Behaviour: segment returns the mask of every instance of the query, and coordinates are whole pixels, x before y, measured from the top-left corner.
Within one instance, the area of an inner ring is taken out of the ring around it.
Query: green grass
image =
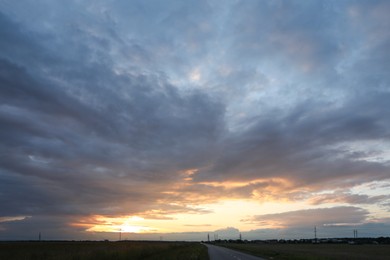
[[[207,248],[199,243],[181,242],[164,242],[142,241],[101,242],[50,242],[0,242],[0,259],[46,260],[53,259],[65,260],[69,259],[73,260],[90,259],[98,260],[109,259],[125,259],[168,260],[184,260],[191,259],[208,260]]]
[[[357,260],[372,259],[381,260],[390,259],[390,245],[359,245],[337,244],[221,244],[222,246],[241,251],[268,259],[283,260],[287,259],[298,260],[324,260],[335,259],[346,260],[350,259]]]

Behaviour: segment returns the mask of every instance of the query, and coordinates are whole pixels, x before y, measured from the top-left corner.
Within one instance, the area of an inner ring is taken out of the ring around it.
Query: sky
[[[274,0],[180,1],[118,1],[112,0],[26,1],[0,0],[0,240],[38,239],[39,232],[43,239],[97,239],[206,240],[209,233],[211,239],[238,239],[241,232],[243,239],[278,239],[313,238],[315,226],[319,237],[353,237],[353,229],[362,237],[390,236],[390,1],[365,0],[289,1]]]

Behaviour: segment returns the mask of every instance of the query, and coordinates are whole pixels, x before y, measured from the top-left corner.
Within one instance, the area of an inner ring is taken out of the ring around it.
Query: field
[[[175,260],[189,260],[194,259],[205,260],[209,259],[207,252],[207,248],[199,243],[191,242],[136,241],[123,241],[117,242],[99,241],[44,241],[38,242],[31,241],[29,242],[0,242],[0,259],[32,260],[55,259],[63,260],[70,259],[74,260],[89,259],[94,259],[98,260],[107,259],[118,259]],[[390,259],[390,244],[384,244],[374,245],[370,244],[360,245],[335,244],[249,244],[218,243],[218,245],[224,246],[268,259],[280,260],[289,259],[297,260],[310,259],[320,260],[333,259],[379,259]]]
[[[366,259],[370,259],[379,260],[390,259],[390,245],[359,245],[337,244],[224,244],[223,246],[245,252],[254,255],[260,256],[267,259],[293,259],[297,260],[310,259],[316,260],[337,259],[344,260],[349,259],[353,260]]]
[[[0,242],[0,259],[24,259],[39,260],[50,259],[63,260],[70,259],[74,260],[83,259],[94,259],[98,260],[103,259],[142,259],[151,260],[155,259],[168,260],[175,259],[180,260],[195,259],[204,260],[208,259],[207,248],[199,243],[181,242],[162,242],[140,241],[130,241],[110,242],[106,241],[98,242],[85,242],[55,242],[43,241],[41,242]]]

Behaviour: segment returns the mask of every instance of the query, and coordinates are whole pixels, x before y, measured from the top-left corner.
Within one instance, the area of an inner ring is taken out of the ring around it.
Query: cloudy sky
[[[0,0],[0,239],[37,239],[40,231],[44,239],[118,239],[118,231],[123,231],[122,238],[137,239],[206,239],[206,233],[222,238],[243,236],[252,239],[313,237],[314,225],[320,237],[353,236],[353,230],[358,228],[359,236],[390,236],[390,2],[385,0],[270,1],[105,1],[24,1]]]

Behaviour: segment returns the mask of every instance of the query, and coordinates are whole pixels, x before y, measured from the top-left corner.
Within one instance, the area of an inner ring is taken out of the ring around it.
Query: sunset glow
[[[96,224],[86,230],[92,232],[110,232],[139,233],[143,233],[153,231],[159,231],[149,227],[137,225],[134,225],[138,223],[142,223],[144,219],[139,217],[134,216],[132,217],[96,217]]]

